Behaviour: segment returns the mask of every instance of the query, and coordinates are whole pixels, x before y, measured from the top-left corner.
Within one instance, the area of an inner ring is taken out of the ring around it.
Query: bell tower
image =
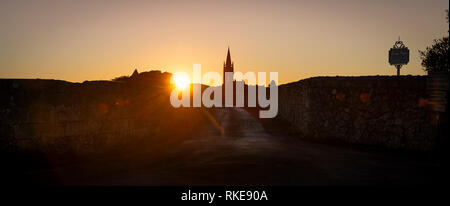
[[[228,47],[227,57],[225,63],[224,61],[223,72],[223,84],[225,84],[225,72],[234,72],[234,63],[231,61],[230,48]],[[230,81],[233,82],[233,80]]]

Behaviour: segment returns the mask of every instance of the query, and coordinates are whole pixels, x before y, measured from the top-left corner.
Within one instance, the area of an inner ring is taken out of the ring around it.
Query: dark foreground
[[[98,161],[93,159],[86,162],[68,166],[28,171],[15,175],[28,183],[50,185],[207,185],[374,185],[435,184],[440,182],[440,167],[438,161],[423,155],[387,152],[378,150],[324,144],[305,141],[287,134],[282,126],[272,127],[267,127],[245,110],[239,108],[221,109],[210,119],[211,124],[206,126],[195,138],[187,139],[177,146],[165,148],[157,154],[147,151],[132,153],[118,161]],[[181,130],[184,128],[172,128]]]

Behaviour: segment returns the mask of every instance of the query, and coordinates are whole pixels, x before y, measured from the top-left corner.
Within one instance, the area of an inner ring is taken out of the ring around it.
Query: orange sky
[[[202,64],[202,71],[221,71],[228,45],[237,71],[278,71],[280,84],[314,76],[396,75],[396,71],[387,61],[388,50],[399,36],[411,50],[410,63],[402,69],[401,74],[424,75],[417,50],[422,50],[435,39],[447,35],[448,27],[445,18],[448,0],[401,0],[359,1],[353,0],[333,1],[184,1],[83,1],[35,1],[7,0],[0,2],[0,78],[48,78],[75,81],[106,79],[131,74],[135,67],[140,71],[156,69],[171,72],[183,71],[191,73],[194,63]]]

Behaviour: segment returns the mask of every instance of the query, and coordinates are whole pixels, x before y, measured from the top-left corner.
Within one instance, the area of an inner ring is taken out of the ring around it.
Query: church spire
[[[232,72],[233,74],[234,70],[234,66],[231,60],[230,49],[228,46],[227,58],[225,62],[224,61],[223,74],[223,81],[225,84],[225,80],[226,72]]]
[[[231,62],[230,48],[228,46],[228,49],[226,63],[225,65],[228,67],[230,67],[232,63]]]

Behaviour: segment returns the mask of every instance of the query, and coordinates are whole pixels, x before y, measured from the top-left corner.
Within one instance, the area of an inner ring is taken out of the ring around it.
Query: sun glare
[[[176,72],[178,73],[174,73],[173,78],[172,77],[173,82],[178,89],[184,89],[188,87],[190,83],[190,79],[188,75],[186,73],[180,72]]]

